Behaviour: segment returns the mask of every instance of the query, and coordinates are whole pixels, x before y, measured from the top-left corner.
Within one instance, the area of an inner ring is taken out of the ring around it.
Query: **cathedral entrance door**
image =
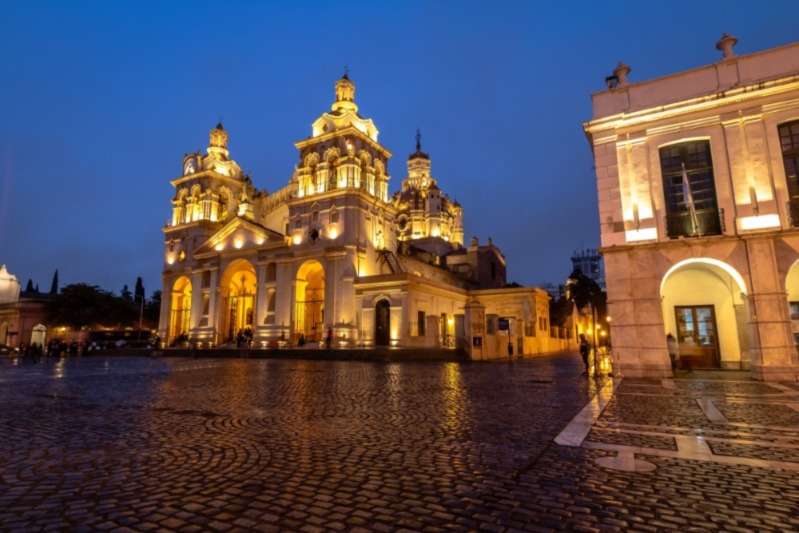
[[[295,282],[295,319],[294,332],[297,337],[303,336],[306,341],[319,341],[326,335],[324,323],[325,297],[325,278],[324,269],[321,263],[315,260],[308,260],[299,268]]]
[[[375,307],[375,346],[390,346],[390,303],[386,300],[380,300]]]

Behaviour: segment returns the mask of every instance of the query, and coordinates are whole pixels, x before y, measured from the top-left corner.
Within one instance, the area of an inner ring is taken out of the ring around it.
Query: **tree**
[[[160,290],[155,290],[152,294],[150,299],[146,301],[144,309],[144,320],[154,327],[158,325],[160,313],[161,301],[162,294]]]
[[[139,275],[136,280],[134,291],[134,300],[139,306],[145,299],[145,290],[143,284],[142,279]]]
[[[575,269],[566,281],[566,297],[574,303],[578,310],[590,306],[592,318],[592,324],[593,344],[597,345],[598,341],[597,336],[597,320],[605,321],[607,302],[607,295],[595,281],[584,274],[579,268]]]
[[[50,292],[51,295],[54,295],[58,293],[59,285],[59,278],[58,269],[56,269],[54,273],[51,285]]]
[[[133,298],[131,293],[127,285],[125,284],[121,292],[121,296],[124,300],[133,302]]]
[[[574,302],[579,310],[590,304],[595,305],[599,296],[603,291],[595,281],[584,274],[579,268],[575,269],[566,281],[566,294],[568,299]]]
[[[26,287],[24,292],[28,293],[32,293],[34,292],[34,288],[33,284],[32,279],[29,278],[28,283],[27,281]]]
[[[136,324],[138,318],[136,310],[132,303],[101,289],[96,286],[83,283],[66,285],[60,293],[49,299],[47,306],[48,321],[55,326],[67,326],[77,329],[85,327],[91,328],[100,325],[108,327],[118,327]]]

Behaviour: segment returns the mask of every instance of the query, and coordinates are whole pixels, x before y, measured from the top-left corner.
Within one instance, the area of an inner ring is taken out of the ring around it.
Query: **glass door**
[[[676,306],[675,310],[677,329],[677,337],[679,348],[680,367],[688,369],[695,368],[718,368],[720,364],[717,333],[717,328],[713,306]]]

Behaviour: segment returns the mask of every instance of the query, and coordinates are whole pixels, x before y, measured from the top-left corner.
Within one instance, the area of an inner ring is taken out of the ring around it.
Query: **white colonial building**
[[[208,151],[184,156],[181,176],[173,180],[172,218],[166,226],[160,335],[169,346],[179,340],[202,346],[221,346],[232,342],[241,331],[251,333],[258,348],[291,345],[301,340],[321,341],[331,334],[335,346],[460,347],[478,358],[505,355],[509,341],[517,354],[557,350],[563,342],[549,338],[548,295],[541,289],[506,286],[504,256],[494,244],[479,245],[476,238],[464,248],[463,209],[440,190],[431,173],[431,157],[422,151],[418,134],[416,150],[408,159],[408,175],[397,194],[390,195],[387,168],[391,152],[380,143],[375,123],[358,113],[353,82],[346,75],[335,83],[335,103],[312,124],[311,136],[294,144],[300,157],[287,186],[271,193],[256,188],[229,154],[228,134],[220,124],[210,132]]]
[[[593,95],[593,118],[584,125],[595,159],[602,247],[605,262],[615,366],[624,376],[671,376],[666,336],[675,337],[682,367],[750,369],[756,378],[797,380],[799,367],[793,332],[799,332],[799,83],[799,42],[738,57],[733,51],[735,39],[725,34],[717,44],[722,57],[715,63],[649,81],[629,82],[630,68],[621,63],[607,80],[608,89]]]

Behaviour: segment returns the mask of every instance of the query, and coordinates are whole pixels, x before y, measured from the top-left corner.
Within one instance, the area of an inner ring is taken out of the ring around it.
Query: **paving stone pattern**
[[[791,427],[799,427],[799,412],[783,404],[769,403],[716,402],[716,406],[729,421],[753,424],[769,425]]]
[[[641,434],[616,432],[607,430],[593,429],[588,435],[587,440],[597,442],[612,444],[621,444],[623,445],[676,451],[677,447],[675,439],[670,437],[657,436]]]
[[[0,530],[235,531],[365,531],[518,530],[651,531],[674,528],[753,530],[799,529],[799,478],[796,473],[645,456],[659,468],[646,475],[602,469],[593,460],[609,452],[557,446],[551,441],[597,390],[597,382],[580,376],[581,360],[572,354],[513,364],[407,363],[91,358],[33,363],[0,363]],[[612,418],[640,420],[698,418],[696,403],[659,402],[657,397],[625,395],[610,403]]]

